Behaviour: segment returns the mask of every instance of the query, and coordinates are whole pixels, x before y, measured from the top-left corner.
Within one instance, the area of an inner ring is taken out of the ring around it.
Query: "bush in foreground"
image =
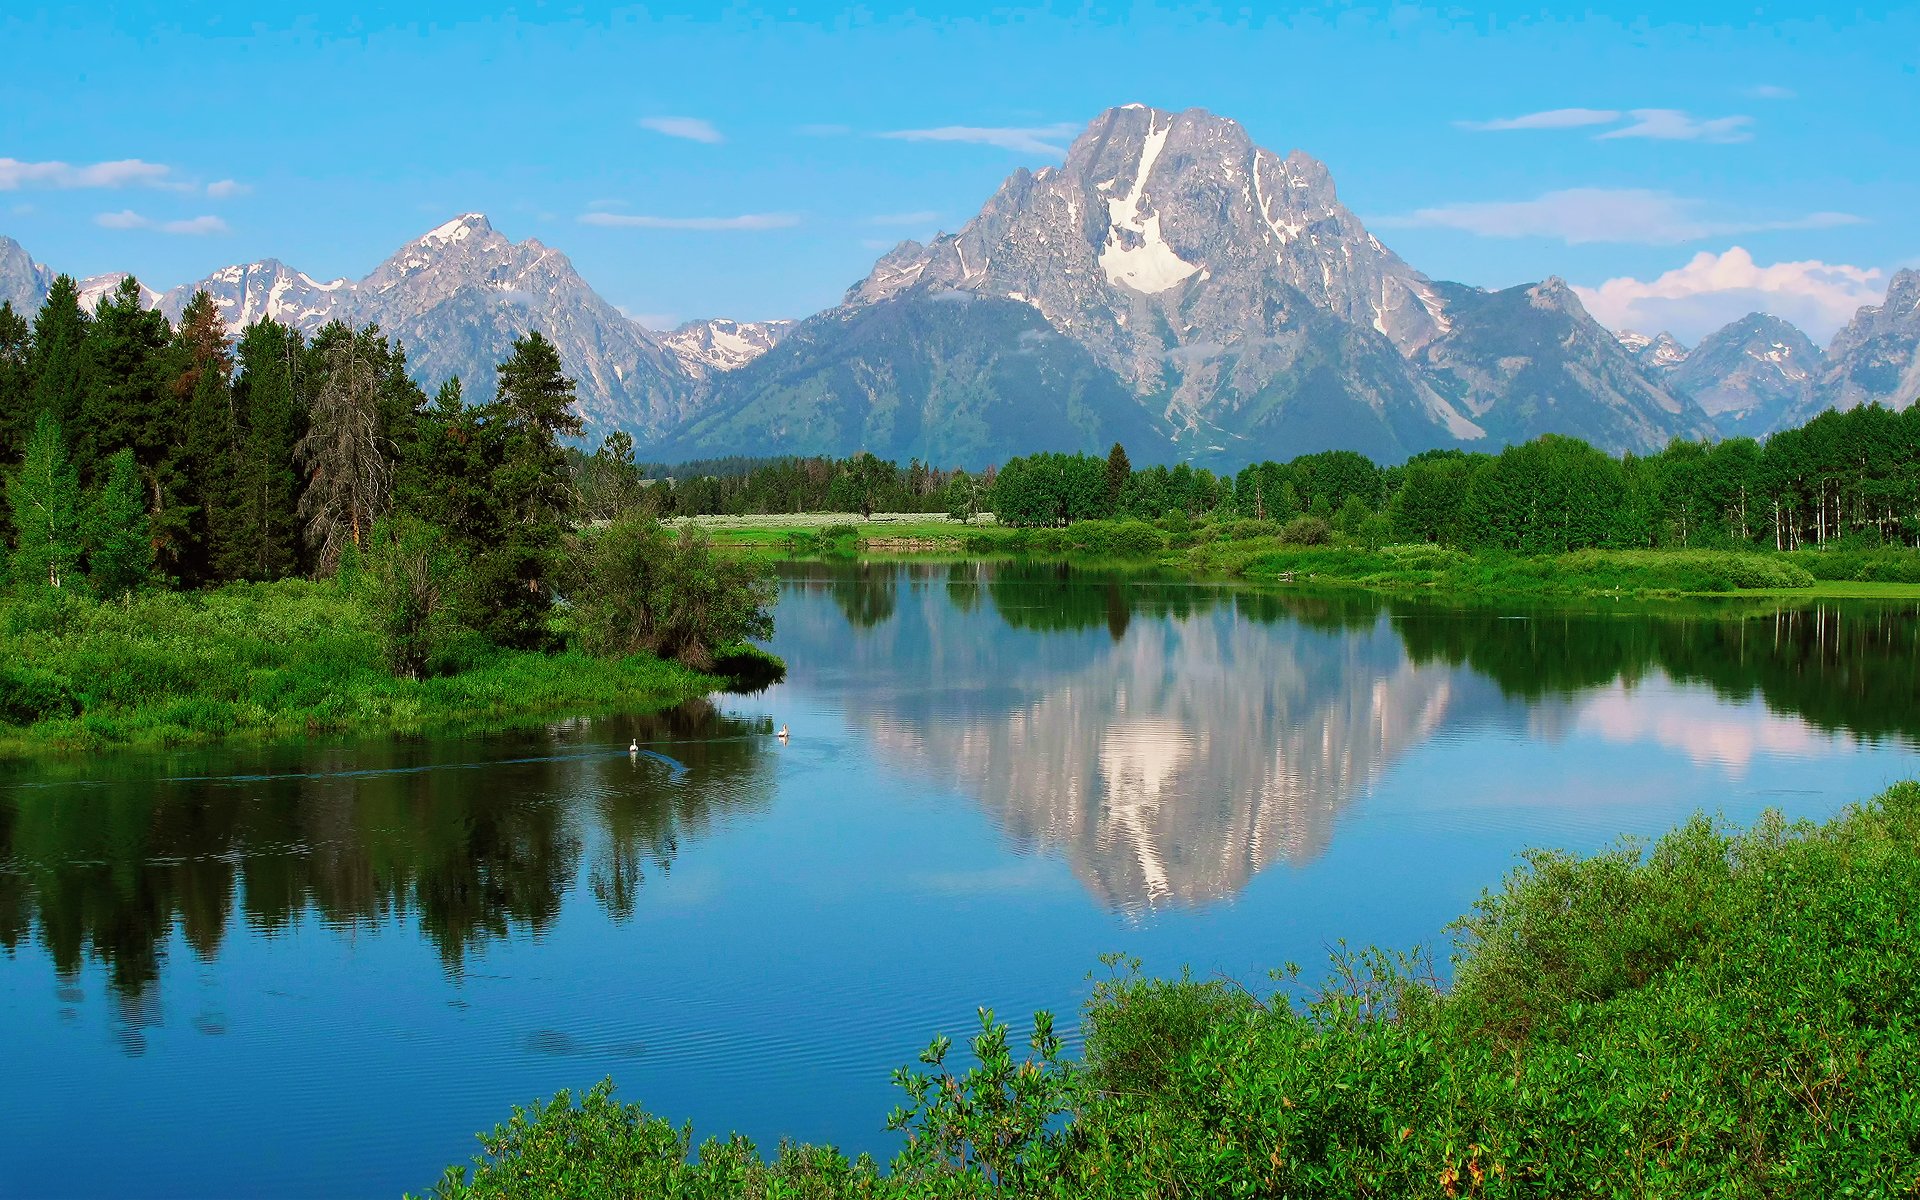
[[[744,1139],[710,1140],[691,1158],[691,1133],[596,1091],[521,1113],[483,1139],[487,1153],[471,1170],[451,1169],[435,1191],[440,1197],[607,1195],[1184,1197],[1221,1196],[1559,1197],[1578,1194],[1754,1197],[1915,1195],[1920,1174],[1920,788],[1909,782],[1821,827],[1764,818],[1748,832],[1729,832],[1699,818],[1644,851],[1634,845],[1585,859],[1540,851],[1460,923],[1454,985],[1442,990],[1418,955],[1341,954],[1331,981],[1308,996],[1290,986],[1264,999],[1220,981],[1151,980],[1125,969],[1099,984],[1087,1008],[1085,1064],[1064,1062],[1044,1013],[1020,1062],[1007,1050],[1006,1029],[984,1014],[972,1072],[952,1075],[942,1039],[897,1079],[909,1099],[890,1124],[910,1134],[890,1173],[825,1149],[786,1145],[769,1164]]]

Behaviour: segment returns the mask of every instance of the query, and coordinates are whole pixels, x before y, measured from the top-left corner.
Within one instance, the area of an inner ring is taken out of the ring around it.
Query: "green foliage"
[[[988,498],[999,524],[1012,526],[1054,526],[1111,515],[1113,509],[1108,490],[1108,461],[1082,454],[1043,453],[1011,460],[997,473]]]
[[[0,722],[23,726],[46,720],[74,716],[80,711],[80,703],[74,693],[71,682],[66,677],[17,662],[0,663]]]
[[[44,411],[36,422],[26,448],[24,461],[5,485],[11,522],[16,532],[16,545],[10,564],[15,582],[21,586],[61,588],[74,581],[82,550],[78,477],[68,458],[65,442],[57,421]]]
[[[358,588],[282,581],[270,584],[237,584],[197,593],[141,592],[107,603],[49,591],[0,603],[0,663],[28,664],[66,683],[80,708],[68,714],[54,712],[23,730],[0,738],[0,753],[127,743],[180,745],[235,736],[282,737],[363,728],[481,727],[513,724],[549,714],[649,708],[700,695],[721,681],[644,655],[607,660],[572,651],[554,654],[518,653],[482,645],[467,653],[458,670],[415,681],[395,678],[388,668],[380,634]]]
[[[581,550],[575,599],[582,645],[594,654],[617,656],[643,652],[676,660],[702,670],[711,668],[719,649],[747,640],[771,637],[774,585],[765,568],[755,561],[717,557],[705,532],[689,525],[675,537],[649,517],[628,517],[586,536]]]
[[[154,571],[154,554],[136,466],[131,450],[120,450],[108,459],[106,481],[88,508],[85,520],[89,579],[96,594],[110,599],[148,586]]]
[[[353,580],[380,638],[384,663],[394,675],[407,679],[420,679],[455,630],[449,599],[457,583],[458,556],[441,529],[409,517],[386,518],[375,524],[368,549]]]
[[[564,1090],[543,1105],[515,1109],[511,1118],[481,1138],[484,1153],[469,1168],[451,1167],[428,1195],[443,1200],[512,1200],[555,1197],[672,1197],[688,1200],[819,1200],[888,1195],[870,1158],[850,1162],[830,1149],[783,1145],[773,1163],[764,1163],[751,1142],[739,1136],[705,1141],[694,1160],[691,1127],[678,1128],[635,1105],[623,1105],[612,1099],[612,1082],[604,1080],[577,1099]]]
[[[1046,1185],[1059,1169],[1049,1127],[1071,1110],[1077,1095],[1075,1072],[1062,1056],[1063,1046],[1048,1012],[1035,1013],[1028,1057],[1016,1062],[1008,1042],[1008,1027],[985,1008],[978,1010],[980,1028],[969,1044],[974,1065],[958,1075],[945,1063],[953,1043],[938,1035],[918,1058],[925,1071],[903,1066],[892,1078],[908,1100],[889,1115],[888,1129],[907,1132],[906,1145],[893,1162],[892,1183],[897,1194],[938,1196],[975,1196],[1030,1193]]]
[[[1280,543],[1298,546],[1320,546],[1328,544],[1332,538],[1332,529],[1327,521],[1317,516],[1303,515],[1292,518],[1286,522],[1277,535]]]
[[[769,1165],[744,1140],[710,1141],[690,1159],[691,1131],[610,1102],[604,1085],[577,1107],[566,1094],[494,1131],[471,1180],[458,1169],[442,1180],[440,1196],[589,1194],[949,1197],[1388,1196],[1428,1200],[1575,1195],[1892,1196],[1920,1191],[1920,947],[1910,923],[1920,904],[1920,786],[1909,782],[1819,828],[1767,816],[1746,833],[1695,820],[1646,851],[1630,846],[1585,859],[1537,853],[1460,923],[1454,987],[1443,989],[1424,955],[1336,949],[1326,982],[1302,992],[1295,967],[1276,972],[1283,989],[1264,999],[1224,981],[1142,979],[1134,962],[1113,956],[1087,1007],[1085,1067],[1065,1062],[1047,1014],[1038,1015],[1026,1060],[1015,1062],[1004,1026],[983,1010],[968,1072],[949,1070],[944,1036],[895,1078],[907,1097],[889,1123],[910,1135],[887,1176],[824,1149],[785,1146]]]

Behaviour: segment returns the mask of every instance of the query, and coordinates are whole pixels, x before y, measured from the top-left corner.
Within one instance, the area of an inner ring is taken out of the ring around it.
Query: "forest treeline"
[[[1316,517],[1326,530],[1369,541],[1422,542],[1532,554],[1639,548],[1715,549],[1910,546],[1920,543],[1920,406],[1898,411],[1871,405],[1822,414],[1804,426],[1774,434],[1764,443],[1741,437],[1710,444],[1676,440],[1658,454],[1611,456],[1575,438],[1550,435],[1494,453],[1434,450],[1386,467],[1348,450],[1252,464],[1231,477],[1186,465],[1133,468],[1122,446],[1106,455],[1045,453],[1022,457],[974,475],[913,462],[904,468],[863,454],[847,459],[724,460],[649,468],[659,511],[691,515],[835,511],[943,512],[959,518],[990,511],[1003,526],[1045,527],[1110,518],[1156,521],[1218,517],[1276,522]]]
[[[144,306],[131,278],[87,312],[71,277],[60,276],[31,320],[0,304],[0,445],[8,580],[13,588],[113,599],[138,591],[329,576],[356,583],[394,673],[409,678],[458,669],[446,656],[461,645],[547,651],[568,641],[608,657],[647,651],[706,668],[724,645],[770,632],[771,584],[755,566],[714,558],[700,535],[671,536],[634,507],[639,475],[623,435],[584,456],[566,445],[583,432],[556,347],[536,331],[515,342],[490,397],[469,398],[456,378],[430,397],[408,376],[405,350],[374,328],[331,323],[309,338],[270,319],[249,324],[234,341],[209,295],[195,294],[176,324]]]

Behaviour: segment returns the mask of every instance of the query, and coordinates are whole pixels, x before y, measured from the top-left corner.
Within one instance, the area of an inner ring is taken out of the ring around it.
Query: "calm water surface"
[[[1913,605],[1544,610],[1457,609],[1356,597],[1315,597],[1035,567],[849,565],[787,568],[774,647],[792,666],[786,684],[653,717],[574,721],[511,736],[120,757],[0,770],[0,1090],[11,1123],[0,1147],[0,1195],[387,1195],[428,1185],[513,1105],[613,1075],[624,1095],[707,1132],[738,1128],[769,1146],[782,1134],[887,1154],[888,1073],[939,1031],[966,1034],[981,1003],[1021,1020],[1036,1007],[1074,1012],[1100,952],[1123,949],[1160,971],[1220,972],[1256,983],[1281,961],[1318,962],[1334,939],[1427,945],[1531,844],[1595,850],[1624,833],[1655,834],[1702,808],[1744,822],[1767,806],[1818,819],[1920,769],[1920,628]]]

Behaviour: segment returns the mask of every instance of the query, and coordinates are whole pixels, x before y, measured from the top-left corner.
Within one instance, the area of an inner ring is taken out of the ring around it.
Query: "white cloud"
[[[159,187],[171,185],[172,168],[165,165],[132,159],[77,165],[56,161],[31,162],[0,157],[0,192],[30,187],[69,189],[90,188]]]
[[[1787,100],[1797,98],[1797,93],[1793,89],[1771,84],[1753,85],[1745,89],[1742,94],[1748,98],[1774,100]]]
[[[632,228],[713,231],[753,231],[792,227],[800,224],[800,218],[795,214],[775,213],[746,214],[729,217],[674,217],[595,211],[582,214],[578,219],[581,224],[612,228]]]
[[[1614,329],[1667,330],[1689,342],[1753,311],[1767,311],[1797,324],[1817,341],[1824,341],[1862,306],[1881,302],[1885,288],[1880,270],[1810,260],[1758,265],[1747,250],[1737,245],[1720,254],[1701,252],[1684,265],[1650,280],[1623,277],[1610,279],[1595,287],[1574,288],[1593,317]]]
[[[659,116],[639,119],[639,123],[642,127],[669,137],[716,145],[724,141],[724,137],[709,120],[701,118],[682,116]]]
[[[941,216],[938,212],[930,210],[875,215],[865,218],[864,224],[875,226],[923,226],[937,222]]]
[[[1058,123],[1040,127],[988,127],[956,126],[883,132],[876,136],[896,140],[964,143],[988,145],[1018,152],[1061,156],[1066,148],[1058,143],[1074,134],[1080,128],[1074,124]]]
[[[251,187],[231,179],[224,179],[208,184],[205,190],[207,196],[211,198],[224,199],[246,194],[252,191]]]
[[[1480,121],[1455,121],[1458,127],[1474,131],[1553,130],[1611,124],[1621,119],[1624,114],[1616,110],[1602,110],[1576,107],[1542,111],[1509,118],[1502,118]]]
[[[1724,143],[1744,142],[1752,139],[1751,116],[1735,115],[1708,119],[1696,118],[1680,109],[1632,109],[1633,123],[1596,135],[1601,140],[1636,138]]]
[[[1784,219],[1755,219],[1716,213],[1706,202],[1648,189],[1575,188],[1548,192],[1532,200],[1460,203],[1421,209],[1409,214],[1377,218],[1368,223],[1388,227],[1426,227],[1449,228],[1489,237],[1547,237],[1573,244],[1601,243],[1672,244],[1759,232],[1829,228],[1862,223],[1857,215],[1835,212],[1817,212]]]
[[[230,232],[224,219],[211,215],[167,221],[156,220],[130,210],[121,211],[97,214],[93,221],[101,227],[118,230],[147,230],[173,235],[200,236]]]

